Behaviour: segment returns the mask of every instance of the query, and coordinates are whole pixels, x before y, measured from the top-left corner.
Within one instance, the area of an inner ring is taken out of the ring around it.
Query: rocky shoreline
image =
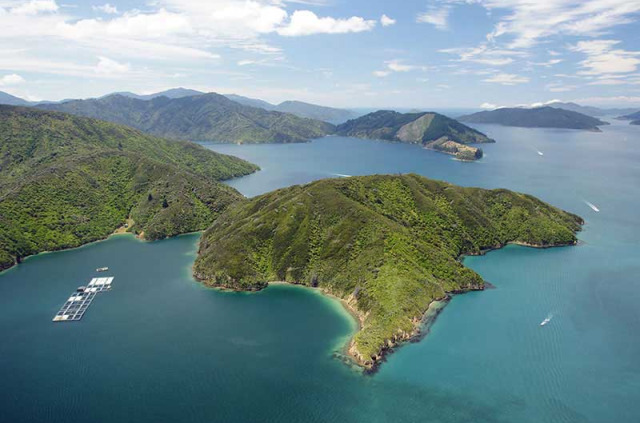
[[[430,326],[454,295],[475,291],[482,291],[496,287],[486,282],[481,286],[447,292],[444,297],[433,300],[421,316],[417,316],[412,319],[413,330],[409,332],[400,330],[382,346],[376,355],[367,358],[358,351],[353,335],[345,347],[346,356],[354,363],[364,369],[365,373],[374,373],[386,359],[388,355],[393,353],[395,349],[407,342],[418,342],[428,334]],[[358,324],[358,332],[364,328],[366,324],[367,314],[358,309],[356,299],[353,294],[346,298],[340,297],[323,287],[313,287],[297,283],[278,281],[266,282],[257,286],[248,287],[237,287],[211,283],[204,279],[204,275],[199,275],[194,272],[193,277],[206,286],[224,291],[237,292],[257,292],[266,288],[271,284],[297,285],[319,290],[322,294],[339,301],[342,305]],[[460,261],[466,256],[480,256],[492,251],[500,249],[510,244],[533,248],[546,248],[565,247],[579,244],[577,242],[551,245],[533,244],[516,241],[484,249],[476,254],[464,254],[459,257]],[[439,307],[432,316],[433,307]]]
[[[494,286],[484,281],[483,285],[464,289],[447,292],[444,297],[433,300],[422,314],[412,319],[413,328],[410,332],[399,330],[391,339],[387,339],[376,355],[370,357],[366,357],[358,351],[353,335],[345,347],[346,355],[351,362],[364,369],[365,373],[375,373],[379,367],[396,348],[407,342],[418,342],[428,334],[430,326],[454,295],[494,288]],[[361,311],[357,308],[357,300],[353,294],[345,298],[339,297],[324,287],[313,287],[303,284],[280,281],[273,281],[250,287],[228,286],[209,282],[201,275],[194,272],[193,277],[206,286],[224,291],[235,292],[257,292],[266,288],[271,284],[277,284],[296,285],[319,290],[322,294],[339,301],[356,322],[358,326],[356,333],[365,327],[368,314]],[[466,256],[480,256],[492,251],[500,249],[510,244],[533,248],[538,248],[542,249],[577,245],[578,242],[548,245],[526,243],[525,242],[514,241],[484,249],[478,253],[464,254],[459,257],[460,261]]]

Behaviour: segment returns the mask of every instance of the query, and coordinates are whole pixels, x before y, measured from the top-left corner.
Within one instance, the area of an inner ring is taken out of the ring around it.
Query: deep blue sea
[[[323,138],[307,144],[242,146],[206,144],[210,149],[243,157],[263,167],[259,173],[228,182],[247,196],[322,178],[377,173],[416,173],[462,185],[512,189],[528,193],[586,218],[580,246],[543,250],[512,246],[464,261],[497,288],[455,296],[420,342],[404,345],[391,355],[375,375],[364,375],[335,358],[356,326],[340,304],[310,289],[277,285],[256,294],[224,293],[202,287],[189,276],[199,237],[196,233],[150,244],[125,235],[73,250],[36,256],[0,275],[0,422],[518,422],[600,422],[635,423],[640,419],[640,129],[614,120],[602,133],[476,125],[498,143],[484,146],[485,158],[475,163],[458,162],[446,155],[413,146],[336,137]],[[109,266],[114,289],[98,296],[80,323],[51,323],[54,314],[76,286],[87,283],[98,266]]]

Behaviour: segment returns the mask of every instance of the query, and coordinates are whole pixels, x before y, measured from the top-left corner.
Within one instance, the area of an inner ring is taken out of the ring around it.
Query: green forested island
[[[487,123],[518,127],[539,128],[581,129],[593,131],[601,131],[597,126],[608,125],[608,123],[594,117],[573,111],[547,106],[546,107],[530,108],[501,108],[490,111],[484,111],[460,117],[459,120],[470,123]]]
[[[531,196],[500,189],[465,188],[415,175],[392,176],[377,175],[318,181],[307,185],[282,189],[237,203],[226,209],[203,235],[193,275],[208,285],[238,290],[258,290],[266,287],[269,281],[283,281],[319,288],[344,300],[360,320],[361,328],[350,344],[349,352],[362,366],[375,367],[386,350],[418,333],[421,319],[432,302],[444,298],[450,293],[483,289],[484,283],[480,276],[460,263],[460,255],[475,254],[510,243],[546,247],[576,244],[576,234],[583,222],[581,218],[553,207]]]
[[[37,105],[40,108],[100,119],[130,126],[152,135],[194,141],[208,141],[234,143],[261,143],[268,142],[279,143],[302,142],[321,137],[333,132],[334,126],[326,122],[298,117],[292,114],[273,111],[242,105],[218,94],[210,93],[200,95],[172,98],[164,96],[142,99],[116,94],[97,99],[75,100],[53,104]]]
[[[23,107],[0,106],[0,270],[19,262],[22,258],[39,252],[74,247],[106,237],[130,218],[133,222],[129,230],[153,239],[204,229],[230,204],[243,198],[238,192],[218,181],[255,172],[258,167],[240,159],[213,152],[193,143],[169,141],[144,134],[132,128],[87,118]]]
[[[474,160],[482,157],[482,150],[468,145],[475,143],[488,143],[496,142],[480,132],[438,113],[427,112],[421,113],[400,113],[393,111],[381,110],[346,122],[338,126],[336,130],[337,135],[410,143],[421,145],[427,148],[453,155],[462,160]]]

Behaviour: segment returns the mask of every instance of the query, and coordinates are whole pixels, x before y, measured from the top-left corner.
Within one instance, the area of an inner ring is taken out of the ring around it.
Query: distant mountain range
[[[639,110],[638,108],[600,108],[589,106],[584,106],[571,102],[552,102],[545,105],[549,107],[562,109],[581,113],[592,117],[611,116],[615,116],[629,114]]]
[[[0,91],[0,104],[18,106],[28,106],[32,104],[32,103],[28,101],[12,95],[5,92]]]
[[[270,111],[275,111],[292,114],[300,117],[320,120],[334,124],[338,124],[359,116],[356,112],[350,110],[327,107],[298,101],[286,101],[276,105],[263,100],[246,97],[234,94],[223,95],[231,100],[244,105],[259,108]],[[206,93],[192,89],[178,88],[168,90],[148,95],[140,95],[129,92],[118,92],[112,94],[117,94],[132,98],[143,100],[149,100],[163,96],[173,99],[205,94]]]
[[[245,97],[233,94],[224,95],[230,99],[239,103],[249,106],[262,108],[268,110],[276,111],[293,114],[302,117],[326,121],[335,124],[339,124],[351,119],[356,118],[359,114],[355,111],[343,109],[327,107],[299,101],[286,101],[276,105],[267,102],[262,100]]]
[[[488,123],[509,126],[537,128],[555,128],[578,129],[594,131],[599,131],[598,126],[609,124],[598,119],[581,113],[548,106],[536,108],[501,108],[490,111],[484,111],[459,117],[459,120],[469,123]]]
[[[338,124],[354,118],[362,114],[351,110],[342,109],[323,106],[297,101],[285,101],[277,105],[261,100],[228,93],[225,97],[240,104],[263,109],[269,111],[274,111],[293,114],[299,117],[324,121],[334,124]],[[181,87],[150,94],[142,95],[127,91],[111,93],[97,99],[103,99],[114,95],[118,95],[139,100],[151,100],[160,97],[166,97],[172,99],[176,99],[206,94],[200,91]],[[49,101],[31,102],[9,94],[0,91],[0,104],[24,106],[32,106],[46,104],[57,104],[77,100],[75,99],[69,99],[58,101]]]
[[[457,121],[440,114],[431,112],[411,113],[399,113],[394,111],[382,110],[346,122],[337,127],[336,132],[339,135],[417,144],[427,148],[453,155],[460,159],[467,160],[474,160],[482,157],[483,150],[467,145],[477,143],[490,143],[495,142],[484,134]]]
[[[230,100],[224,96],[213,93],[172,98],[160,96],[147,100],[134,98],[120,94],[116,94],[98,99],[76,100],[58,104],[37,105],[42,109],[59,111],[124,124],[154,135],[179,139],[235,143],[262,143],[266,142],[279,143],[302,142],[321,137],[333,132],[334,128],[331,124],[321,121],[303,118],[290,114],[246,106]]]
[[[156,93],[145,95],[140,95],[130,92],[118,92],[106,95],[100,98],[107,97],[111,95],[117,94],[131,98],[142,100],[150,100],[155,98],[164,96],[173,99],[197,95],[201,95],[206,93],[197,90],[181,88],[181,87],[163,91]]]

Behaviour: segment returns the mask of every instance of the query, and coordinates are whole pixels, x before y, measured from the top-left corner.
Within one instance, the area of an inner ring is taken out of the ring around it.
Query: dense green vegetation
[[[186,140],[240,143],[257,143],[272,142],[279,143],[302,142],[329,134],[334,130],[333,125],[316,120],[301,118],[291,114],[277,112],[241,105],[221,95],[212,93],[200,95],[174,98],[161,96],[146,100],[116,94],[99,99],[75,100],[62,103],[37,106],[44,109],[61,111],[77,115],[101,119],[130,126],[153,135]]]
[[[459,120],[471,123],[490,123],[508,126],[526,127],[581,129],[599,131],[598,126],[604,125],[608,125],[608,123],[587,115],[573,111],[547,106],[548,107],[530,108],[502,108],[490,111],[484,111],[460,117]]]
[[[194,269],[195,276],[207,284],[241,290],[262,289],[270,281],[283,281],[319,287],[350,302],[364,320],[363,327],[355,336],[353,354],[365,365],[374,364],[387,344],[410,336],[431,302],[453,292],[483,288],[483,281],[479,275],[462,265],[458,258],[463,254],[479,254],[484,250],[515,242],[543,247],[574,244],[583,219],[553,207],[533,197],[501,189],[491,190],[464,188],[414,175],[394,176],[371,176],[322,180],[306,185],[278,190],[232,206],[219,216],[203,236]]]
[[[192,143],[168,141],[143,134],[131,128],[91,119],[21,107],[0,106],[0,269],[7,268],[24,257],[38,252],[73,247],[106,237],[130,217],[135,221],[130,230],[139,233],[143,232],[146,239],[154,239],[206,228],[228,205],[242,198],[238,192],[216,181],[247,174],[257,170],[256,166],[234,157],[218,154]]]
[[[381,110],[346,122],[338,126],[336,131],[339,135],[410,143],[417,144],[436,150],[457,156],[462,159],[471,160],[482,157],[482,150],[470,147],[464,148],[465,144],[480,143],[489,143],[495,141],[480,132],[438,113],[400,113],[392,111]]]

